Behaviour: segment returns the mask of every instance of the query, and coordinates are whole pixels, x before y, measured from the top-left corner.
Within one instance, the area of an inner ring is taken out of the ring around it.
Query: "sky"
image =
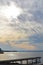
[[[43,0],[0,0],[0,48],[2,48],[4,50],[14,50],[18,51],[29,50],[43,50]]]

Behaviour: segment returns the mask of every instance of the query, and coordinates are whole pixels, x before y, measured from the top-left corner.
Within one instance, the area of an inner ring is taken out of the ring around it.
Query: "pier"
[[[11,64],[18,65],[22,65],[24,60],[25,62],[26,60],[26,64],[24,64],[24,65],[29,65],[31,64],[32,65],[36,64],[41,63],[41,57],[30,57],[32,58],[28,58],[16,59],[8,60],[4,60],[0,61],[0,64]],[[28,62],[31,61],[30,63]],[[18,63],[19,62],[21,63]]]

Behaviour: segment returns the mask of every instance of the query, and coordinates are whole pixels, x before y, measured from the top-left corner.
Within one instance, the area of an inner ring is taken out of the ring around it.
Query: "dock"
[[[10,64],[14,65],[12,64],[17,65],[32,65],[36,64],[36,65],[40,63],[41,63],[41,57],[30,57],[32,58],[28,58],[16,59],[8,60],[4,60],[0,61],[0,64],[5,64],[3,65],[7,64],[12,65]],[[23,64],[23,62],[24,61],[27,63]],[[30,63],[28,62],[31,61]],[[19,62],[21,63],[18,63]]]

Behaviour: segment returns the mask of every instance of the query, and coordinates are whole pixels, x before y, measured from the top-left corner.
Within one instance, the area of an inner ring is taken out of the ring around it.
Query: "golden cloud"
[[[14,43],[10,43],[10,44],[13,48],[14,46],[18,48],[21,48],[27,50],[33,50],[37,48],[33,45],[32,45],[25,43],[18,44]]]

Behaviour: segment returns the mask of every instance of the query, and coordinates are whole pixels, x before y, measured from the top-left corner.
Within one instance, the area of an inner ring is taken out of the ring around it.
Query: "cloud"
[[[26,44],[24,43],[15,45],[17,48],[21,48],[27,50],[34,50],[35,48],[34,44],[33,46],[31,45],[27,45],[27,42]]]
[[[43,29],[42,28],[43,28],[42,24],[43,24],[42,20],[43,21],[43,11],[42,8],[43,8],[43,6],[42,6],[42,0],[39,1],[39,0],[28,0],[27,1],[25,0],[24,1],[23,0],[21,1],[19,0],[19,1],[17,0],[15,1],[22,9],[23,10],[23,13],[18,16],[18,21],[19,21],[19,24],[18,24],[17,28],[16,28],[18,31],[24,32],[25,34],[27,33],[28,35],[31,35],[31,32],[32,32],[32,35],[35,32],[36,35],[37,33],[43,33]],[[23,5],[22,5],[23,2]],[[42,23],[42,24],[41,23]]]
[[[15,47],[26,50],[33,50],[37,48],[33,45],[28,44],[30,43],[25,42],[18,44],[17,45],[14,41],[13,43],[10,43],[11,47]]]
[[[24,13],[22,13],[27,15],[25,16],[28,16],[28,21],[29,20],[32,20],[38,22],[36,21],[41,22],[43,21],[43,5],[42,7],[43,3],[43,0],[38,1],[40,0],[26,0],[28,1],[24,0],[21,1],[19,0],[14,1],[23,9]],[[34,15],[29,17],[29,14],[30,14]],[[22,4],[23,4],[23,5],[22,6]],[[23,17],[23,16],[22,15],[22,17]],[[26,18],[27,18],[27,17],[26,17]]]
[[[42,42],[43,44],[43,34],[35,34],[37,35],[33,35],[29,37],[30,41],[31,42],[35,44],[39,44],[39,46]]]
[[[1,38],[0,41],[4,40],[5,41],[9,39],[12,39],[12,38],[16,39],[16,38],[19,38],[20,35],[21,35],[21,33],[19,35],[18,32],[16,32],[15,30],[12,30],[12,27],[9,26],[10,23],[11,23],[12,18],[15,18],[16,20],[17,16],[19,16],[19,15],[21,12],[20,12],[21,10],[20,8],[16,6],[17,5],[12,2],[11,0],[9,1],[10,5],[9,6],[6,4],[6,5],[0,5],[0,38]],[[3,1],[3,4],[4,2],[6,3],[7,2],[7,0],[6,1],[1,0]],[[15,14],[15,13],[17,13]],[[15,32],[15,34],[14,33]],[[1,2],[0,2],[1,3]],[[13,8],[13,9],[12,9]],[[16,15],[17,14],[17,15]],[[23,34],[24,35],[24,34]],[[16,35],[16,36],[15,35]],[[14,36],[15,36],[15,37]]]
[[[12,0],[0,0],[0,5],[10,5],[10,1]]]
[[[0,41],[4,40],[6,40],[2,42],[10,41],[9,44],[11,42],[11,45],[13,45],[18,48],[18,47],[22,49],[29,49],[29,50],[34,49],[37,47],[38,50],[40,46],[40,49],[43,49],[41,47],[43,44],[42,45],[43,41],[43,0],[0,0]],[[14,17],[15,13],[16,12],[16,14],[18,10],[20,12],[18,16],[17,14],[17,17]],[[13,16],[11,12],[11,10],[14,14]],[[16,10],[15,12],[15,9],[14,8],[17,7]],[[4,13],[3,15],[3,11],[5,11]],[[12,42],[13,40],[14,42],[13,44]],[[10,7],[10,11],[9,9]],[[6,11],[7,9],[7,13]],[[28,45],[27,43],[28,41]],[[24,44],[24,48],[23,47]]]

